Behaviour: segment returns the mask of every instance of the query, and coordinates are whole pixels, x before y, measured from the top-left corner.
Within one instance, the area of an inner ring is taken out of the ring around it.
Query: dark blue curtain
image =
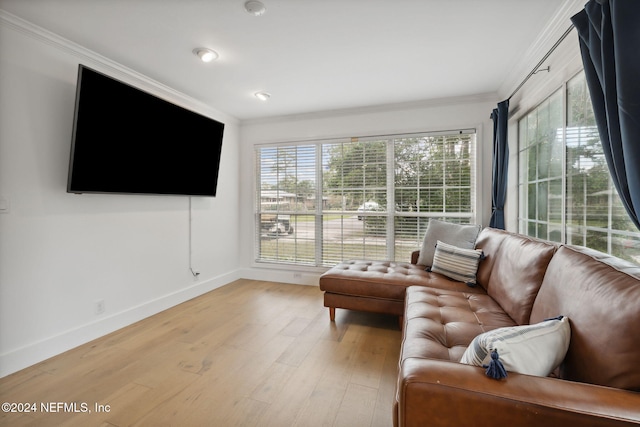
[[[613,181],[625,207],[636,226],[640,229],[640,222],[638,218],[640,211],[640,0],[590,0],[582,11],[571,18],[578,33],[586,80],[590,93],[597,125],[607,162]]]
[[[507,132],[508,119],[509,99],[499,103],[496,109],[494,109],[491,115],[493,122],[493,166],[492,171],[493,175],[492,184],[492,213],[489,226],[494,228],[505,229],[505,224],[504,205],[506,200],[509,150]]]

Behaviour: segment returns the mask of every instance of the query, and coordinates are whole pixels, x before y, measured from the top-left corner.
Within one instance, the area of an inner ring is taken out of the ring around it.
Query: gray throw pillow
[[[439,240],[450,245],[465,249],[475,249],[476,240],[481,228],[481,225],[463,225],[446,222],[434,219],[430,219],[425,235],[417,263],[429,267],[433,266],[433,259],[437,242]]]

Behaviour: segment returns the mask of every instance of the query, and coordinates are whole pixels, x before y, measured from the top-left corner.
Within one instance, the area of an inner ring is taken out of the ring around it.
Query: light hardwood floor
[[[391,426],[401,335],[396,317],[337,310],[335,324],[329,321],[328,309],[323,307],[321,291],[317,287],[292,285],[260,281],[240,280],[0,380],[0,402],[36,403],[37,413],[0,413],[0,425],[5,426],[287,426]],[[75,403],[79,412],[68,412],[56,402]],[[43,403],[61,411],[42,413]],[[103,405],[104,412],[96,412],[96,405]]]

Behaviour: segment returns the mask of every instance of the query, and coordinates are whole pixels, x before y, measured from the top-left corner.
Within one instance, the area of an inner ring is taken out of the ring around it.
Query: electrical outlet
[[[294,272],[293,275],[294,279],[301,279],[302,277],[302,273],[296,272]]]
[[[105,311],[105,301],[103,300],[97,300],[96,302],[95,300],[94,310],[96,315],[99,315],[104,313]]]

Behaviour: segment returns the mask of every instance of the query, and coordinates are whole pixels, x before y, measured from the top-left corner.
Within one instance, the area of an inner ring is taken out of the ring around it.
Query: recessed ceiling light
[[[219,57],[218,53],[210,49],[206,48],[197,48],[193,50],[193,53],[199,57],[203,62],[207,63],[212,61],[218,58]]]
[[[259,1],[255,0],[249,0],[244,3],[245,10],[249,13],[255,16],[259,16],[264,14],[266,11],[266,9],[263,3]]]
[[[268,101],[271,96],[272,95],[266,92],[256,92],[254,95],[259,99],[262,101]]]

